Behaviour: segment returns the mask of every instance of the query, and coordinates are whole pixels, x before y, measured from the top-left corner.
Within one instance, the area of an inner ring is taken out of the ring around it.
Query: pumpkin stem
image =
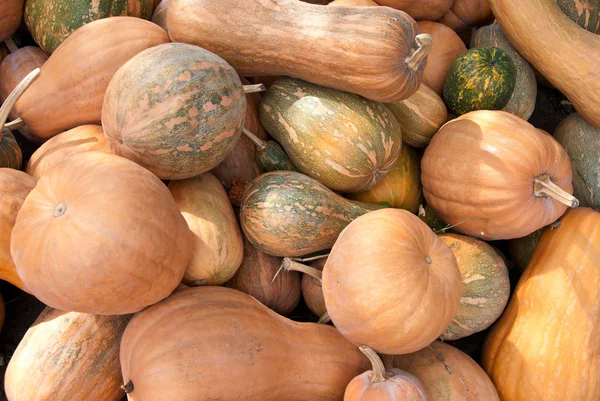
[[[243,85],[244,93],[247,94],[262,92],[266,91],[266,87],[264,84],[260,83],[261,84]]]
[[[415,50],[414,45],[407,58],[406,56],[405,63],[407,64],[408,68],[416,72],[422,64],[431,49],[433,42],[432,36],[428,34],[418,34],[415,38],[415,43],[417,46]]]
[[[282,262],[282,266],[285,271],[296,271],[301,272],[310,276],[314,278],[318,281],[320,286],[322,279],[322,271],[297,262],[288,257],[285,257]]]
[[[548,174],[542,174],[534,179],[534,195],[537,197],[551,198],[567,206],[568,207],[575,208],[579,206],[579,201],[573,196],[552,182]]]
[[[10,112],[18,100],[34,81],[39,77],[40,73],[40,68],[36,68],[23,79],[8,96],[5,101],[0,108],[0,132],[5,124]]]
[[[11,38],[9,38],[5,40],[5,44],[6,46],[12,54],[13,53],[15,52],[19,49]]]
[[[243,133],[250,139],[255,143],[259,150],[261,150],[265,149],[267,142],[261,139],[254,134],[250,131],[247,128],[243,127]]]
[[[14,131],[24,127],[25,125],[24,121],[20,118],[18,118],[8,123],[7,122],[4,126],[4,128],[9,130],[10,131]]]
[[[320,324],[326,324],[331,322],[331,319],[327,310],[319,319],[317,323]]]
[[[125,391],[126,394],[128,394],[134,391],[134,386],[131,380],[125,384],[120,387]]]
[[[328,254],[320,255],[311,257],[303,258],[290,258],[294,261],[299,262],[307,262],[316,260],[328,257],[329,256],[329,252]]]
[[[358,349],[368,358],[372,365],[372,372],[369,376],[371,383],[375,383],[387,381],[388,377],[393,376],[386,372],[385,367],[379,356],[371,347],[367,346],[362,346]]]

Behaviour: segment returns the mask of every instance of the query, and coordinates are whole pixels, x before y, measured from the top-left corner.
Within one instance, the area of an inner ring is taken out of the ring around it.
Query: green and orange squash
[[[102,112],[102,123],[108,144],[114,153],[132,160],[156,174],[161,179],[185,179],[199,175],[217,166],[233,148],[241,134],[246,111],[246,100],[242,84],[236,71],[219,56],[196,46],[179,43],[169,43],[148,49],[138,54],[122,66],[111,80],[106,92]]]
[[[557,0],[557,3],[560,8],[567,16],[581,27],[595,34],[600,34],[600,1],[596,0]]]
[[[260,109],[260,119],[267,132],[283,147],[298,171],[315,179],[334,191],[345,192],[355,192],[367,190],[377,183],[393,168],[399,156],[402,143],[402,137],[400,128],[394,116],[384,105],[351,93],[323,87],[293,78],[282,78],[274,83],[265,94]]]
[[[245,193],[240,212],[240,224],[248,240],[261,251],[276,256],[300,256],[331,248],[342,230],[353,220],[359,216],[382,207],[348,200],[335,193],[317,181],[298,172],[278,171],[263,174],[251,182]]]
[[[517,76],[517,70],[509,54],[500,48],[491,47],[475,48],[459,56],[452,65],[445,83],[443,97],[449,109],[456,115],[460,115],[477,110],[501,110],[506,106],[510,99],[514,90]]]
[[[8,401],[73,401],[77,400],[96,401],[119,401],[123,396],[119,358],[119,352],[121,337],[132,315],[116,316],[102,316],[71,312],[66,312],[46,307],[26,333],[11,358],[6,371],[4,387]]]
[[[28,29],[36,43],[46,52],[50,54],[73,32],[82,26],[96,20],[117,16],[131,16],[149,20],[152,15],[153,7],[152,0],[71,0],[67,2],[60,0],[25,0],[24,19]]]

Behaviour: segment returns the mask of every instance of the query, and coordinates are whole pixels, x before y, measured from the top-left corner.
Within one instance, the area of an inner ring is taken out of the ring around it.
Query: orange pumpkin
[[[12,36],[14,32],[18,29],[23,17],[24,0],[0,0],[0,10],[3,10],[0,14],[0,42],[4,41]]]
[[[167,7],[170,0],[161,0],[163,1],[158,0],[159,2],[155,7],[152,17],[152,22],[158,25],[162,28],[167,32],[168,32],[166,21]]]
[[[450,324],[458,308],[462,289],[461,277],[456,260],[450,249],[419,218],[407,211],[398,209],[380,209],[366,214],[356,219],[342,231],[331,251],[323,271],[322,285],[327,309],[332,321],[341,333],[355,345],[368,345],[381,353],[402,354],[417,351],[438,338]]]
[[[598,325],[600,314],[600,213],[587,208],[570,209],[560,220],[560,227],[545,229],[529,263],[521,278],[505,312],[489,333],[483,348],[482,365],[495,384],[503,401],[539,400],[550,401],[595,401],[600,399],[600,342],[598,338]]]
[[[191,235],[186,223],[166,186],[153,174],[127,159],[99,152],[86,152],[73,155],[56,166],[40,179],[21,207],[11,235],[11,253],[19,275],[32,294],[49,306],[62,310],[101,314],[124,314],[138,311],[167,297],[180,283],[191,254]]]
[[[451,6],[454,0],[377,0],[376,2],[381,6],[387,6],[401,10],[407,13],[416,20],[427,20],[434,21],[440,18]]]
[[[489,0],[454,0],[452,7],[440,18],[440,22],[448,26],[457,32],[463,32],[481,25],[493,18],[489,2]]]
[[[440,218],[448,224],[455,225],[454,231],[487,240],[511,239],[525,236],[559,218],[569,206],[574,207],[579,203],[572,195],[572,168],[566,151],[552,136],[537,129],[524,120],[507,112],[482,110],[465,114],[445,124],[434,137],[426,149],[421,163],[423,191],[426,201]]]

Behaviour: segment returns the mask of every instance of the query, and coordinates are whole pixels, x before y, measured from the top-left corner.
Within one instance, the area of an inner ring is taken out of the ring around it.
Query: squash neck
[[[541,174],[533,180],[533,184],[534,196],[541,198],[551,198],[570,208],[575,208],[579,206],[579,200],[565,191],[553,182],[548,174]]]

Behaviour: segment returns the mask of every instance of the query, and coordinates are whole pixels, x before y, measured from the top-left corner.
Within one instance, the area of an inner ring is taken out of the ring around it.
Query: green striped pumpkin
[[[47,53],[51,53],[74,31],[86,24],[96,20],[116,16],[130,16],[142,18],[148,20],[152,17],[153,7],[153,0],[27,0],[25,4],[24,18],[27,26],[37,44]]]
[[[240,211],[240,222],[246,238],[260,251],[274,256],[299,256],[331,248],[342,230],[353,220],[369,211],[382,208],[382,206],[365,204],[348,200],[333,192],[315,180],[298,172],[286,171],[278,171],[264,174],[252,181],[246,190]]]
[[[572,20],[584,29],[596,34],[600,34],[600,0],[557,0],[557,3],[561,10]]]
[[[472,49],[458,57],[452,65],[445,82],[443,96],[447,106],[455,115],[461,115],[476,110],[501,110],[507,105],[512,95],[516,81],[517,71],[514,63],[508,53],[498,47],[485,47]]]
[[[220,57],[199,47],[181,43],[167,43],[143,51],[124,64],[113,77],[106,92],[102,112],[102,123],[107,141],[113,153],[131,159],[151,171],[164,180],[191,178],[207,171],[218,165],[234,147],[241,134],[246,111],[246,99],[241,81],[235,70]]]
[[[351,93],[323,87],[300,80],[286,77],[275,82],[265,94],[260,109],[261,123],[270,134],[284,149],[298,171],[313,178],[335,191],[349,193],[367,190],[377,183],[393,168],[399,156],[402,143],[401,130],[394,116],[383,104],[371,101]]]

